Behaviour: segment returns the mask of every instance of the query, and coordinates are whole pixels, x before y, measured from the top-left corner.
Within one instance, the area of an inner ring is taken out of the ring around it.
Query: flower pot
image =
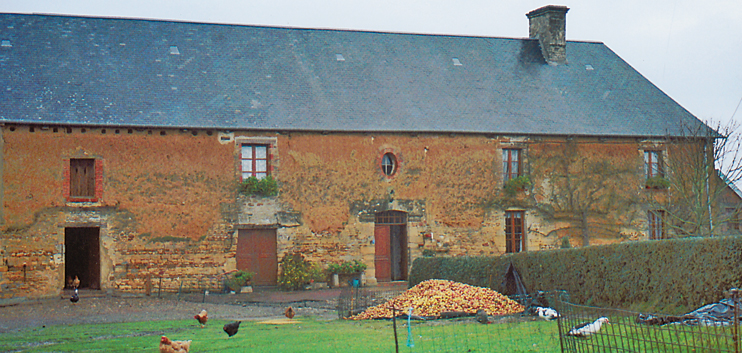
[[[335,288],[339,287],[339,275],[337,274],[332,274],[332,284],[333,288]]]

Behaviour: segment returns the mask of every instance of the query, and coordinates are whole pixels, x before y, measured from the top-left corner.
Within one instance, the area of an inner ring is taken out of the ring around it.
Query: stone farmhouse
[[[667,191],[646,182],[667,172],[668,137],[682,135],[685,127],[707,127],[600,42],[566,41],[566,6],[546,6],[528,13],[529,38],[503,38],[225,25],[113,18],[0,14],[0,206],[0,298],[59,296],[70,277],[79,276],[82,288],[142,293],[153,276],[172,286],[183,278],[211,278],[240,268],[256,272],[255,285],[276,285],[282,256],[294,250],[321,264],[359,259],[368,266],[366,277],[370,283],[406,280],[413,260],[421,256],[475,256],[667,237],[664,214],[646,200],[666,198]],[[240,192],[244,179],[275,179],[279,193],[271,197]]]

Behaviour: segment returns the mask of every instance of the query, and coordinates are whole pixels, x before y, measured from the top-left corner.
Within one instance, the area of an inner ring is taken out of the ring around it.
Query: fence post
[[[734,318],[733,322],[734,326],[733,331],[733,340],[735,347],[735,353],[739,353],[740,346],[739,337],[739,314],[738,310],[739,300],[739,288],[733,288],[729,291],[731,292],[732,302],[734,306]]]
[[[394,335],[395,345],[395,352],[398,353],[399,353],[399,349],[397,332],[396,321],[396,309],[393,305],[392,307],[393,317],[392,316],[393,326]]]
[[[557,323],[559,339],[560,344],[561,352],[565,352],[564,346],[563,327],[562,328],[563,323],[563,319],[565,314],[564,311],[565,306],[563,304],[563,298],[562,296],[563,292],[552,292],[553,298],[555,298],[555,309],[558,310],[559,315],[557,318]]]

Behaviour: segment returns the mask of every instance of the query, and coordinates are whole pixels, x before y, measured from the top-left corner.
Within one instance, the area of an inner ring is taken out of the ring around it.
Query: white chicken
[[[601,328],[604,323],[609,324],[610,323],[607,317],[601,317],[593,322],[589,323],[584,323],[574,327],[567,334],[567,336],[582,337],[587,337],[596,333],[600,331]]]
[[[552,320],[560,317],[559,313],[554,309],[547,307],[537,307],[536,309],[537,315],[541,318],[545,320]]]

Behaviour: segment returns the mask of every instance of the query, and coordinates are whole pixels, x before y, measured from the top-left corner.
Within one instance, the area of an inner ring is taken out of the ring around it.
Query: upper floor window
[[[733,230],[738,231],[742,230],[742,222],[740,212],[735,208],[727,208],[726,211],[729,216],[728,222],[728,226],[729,230]]]
[[[381,165],[381,169],[383,173],[387,176],[391,176],[395,174],[397,169],[397,160],[393,153],[386,153],[382,156]]]
[[[241,147],[241,165],[242,179],[244,180],[250,177],[255,177],[258,179],[262,179],[269,175],[269,168],[270,156],[268,152],[269,145],[255,145],[243,144]]]
[[[102,198],[103,184],[103,163],[102,159],[86,158],[72,158],[65,159],[64,174],[63,195],[68,202],[97,202]]]
[[[521,175],[521,149],[503,149],[503,165],[504,181],[507,182],[508,180],[516,178]]]
[[[505,215],[506,253],[520,252],[524,250],[524,211],[507,211]]]
[[[95,159],[70,159],[70,174],[69,183],[70,197],[77,198],[91,198],[95,197],[96,186],[95,169]]]
[[[666,238],[665,219],[665,212],[661,210],[649,210],[648,213],[648,234],[650,240],[657,239],[662,239]]]
[[[655,177],[663,177],[664,173],[662,159],[662,152],[655,150],[645,150],[644,153],[644,164],[645,174],[647,179]]]

